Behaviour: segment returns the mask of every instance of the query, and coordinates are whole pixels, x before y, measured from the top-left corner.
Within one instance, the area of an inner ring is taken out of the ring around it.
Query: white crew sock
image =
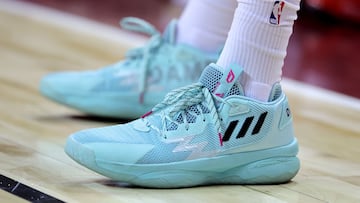
[[[288,43],[292,30],[294,21],[297,17],[297,12],[299,9],[300,0],[238,0],[238,6],[235,12],[234,17],[225,46],[217,62],[220,67],[227,67],[232,63],[236,63],[243,67],[247,77],[242,77],[240,80],[244,87],[245,95],[263,101],[267,101],[273,84],[281,80],[282,69]]]
[[[223,48],[228,32],[230,28],[236,6],[236,0],[190,0],[178,21],[177,34],[177,42],[187,44],[193,46],[202,50],[206,52],[212,53],[219,52]]]

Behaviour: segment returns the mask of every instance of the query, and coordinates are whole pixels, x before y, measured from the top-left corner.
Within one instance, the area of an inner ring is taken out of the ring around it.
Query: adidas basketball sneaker
[[[164,188],[173,188],[212,184],[268,184],[283,183],[292,179],[299,171],[298,144],[293,132],[292,117],[287,100],[279,84],[274,85],[270,98],[268,102],[262,102],[245,97],[241,86],[237,81],[242,72],[240,67],[232,66],[223,71],[214,64],[210,64],[203,72],[199,82],[171,91],[162,102],[155,106],[151,111],[140,118],[129,123],[106,127],[86,130],[75,133],[68,138],[65,148],[66,153],[77,162],[90,169],[113,179],[145,187]]]
[[[40,84],[40,92],[49,99],[76,109],[86,113],[101,116],[119,118],[126,118],[130,119],[139,117],[146,112],[163,99],[166,93],[173,89],[190,84],[196,81],[200,75],[203,67],[212,62],[217,60],[218,54],[208,54],[198,49],[187,45],[175,43],[177,25],[175,21],[171,21],[162,35],[150,24],[137,18],[130,18],[122,19],[121,24],[124,29],[151,35],[149,42],[144,47],[133,49],[128,52],[125,60],[119,62],[97,70],[88,71],[53,73],[43,78]]]

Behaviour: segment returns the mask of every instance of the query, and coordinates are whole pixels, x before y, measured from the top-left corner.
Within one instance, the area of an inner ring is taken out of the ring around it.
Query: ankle
[[[272,89],[272,85],[255,81],[247,81],[244,85],[244,92],[245,96],[261,101],[267,102],[269,100],[269,96]]]

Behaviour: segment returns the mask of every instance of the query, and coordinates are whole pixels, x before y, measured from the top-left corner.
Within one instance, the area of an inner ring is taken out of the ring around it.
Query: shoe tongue
[[[235,64],[231,65],[224,70],[216,64],[212,63],[204,69],[200,78],[199,82],[209,89],[211,92],[220,97],[224,97],[232,95],[244,95],[242,87],[238,80],[243,71],[242,68]]]
[[[174,44],[176,41],[177,24],[177,20],[174,19],[170,21],[165,29],[163,33],[163,39],[169,43],[172,44]]]

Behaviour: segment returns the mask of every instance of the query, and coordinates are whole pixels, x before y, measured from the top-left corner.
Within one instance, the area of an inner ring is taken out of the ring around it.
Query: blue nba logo
[[[280,19],[283,8],[285,4],[283,1],[275,1],[273,7],[272,14],[271,12],[270,18],[269,20],[270,24],[279,25],[280,23]]]

